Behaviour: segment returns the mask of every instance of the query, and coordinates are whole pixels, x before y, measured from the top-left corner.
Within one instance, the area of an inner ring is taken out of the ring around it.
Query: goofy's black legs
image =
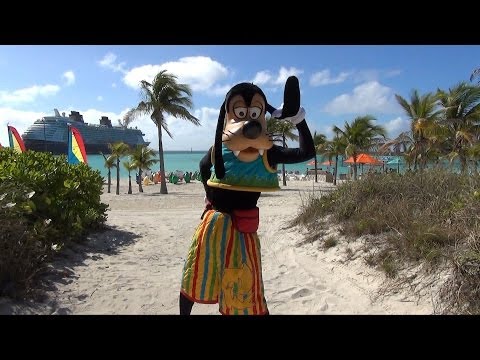
[[[190,315],[194,302],[187,298],[186,296],[181,293],[180,294],[179,303],[180,315]]]

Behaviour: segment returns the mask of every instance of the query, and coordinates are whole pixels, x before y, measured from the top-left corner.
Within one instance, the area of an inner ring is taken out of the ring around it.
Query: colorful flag
[[[26,149],[23,140],[17,130],[12,126],[7,125],[9,138],[10,148],[13,148],[16,152],[21,153],[26,151]]]
[[[68,157],[68,163],[72,164],[76,164],[82,162],[86,164],[87,162],[87,157],[84,144],[83,139],[79,131],[73,126],[69,125],[68,128],[68,154],[67,159]]]

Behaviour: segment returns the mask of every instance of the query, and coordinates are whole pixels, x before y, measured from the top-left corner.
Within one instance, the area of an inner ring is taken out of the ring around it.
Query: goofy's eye
[[[260,115],[262,111],[262,109],[258,107],[251,107],[247,110],[249,110],[249,114],[251,119],[257,119]]]
[[[247,108],[245,107],[236,107],[238,108],[234,108],[234,112],[236,116],[237,117],[241,119],[242,119],[246,116],[247,112]]]

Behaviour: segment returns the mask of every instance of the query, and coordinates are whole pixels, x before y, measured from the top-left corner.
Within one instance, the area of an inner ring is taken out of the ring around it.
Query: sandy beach
[[[144,193],[138,193],[138,186],[134,187],[133,194],[127,195],[127,185],[121,186],[120,195],[116,195],[114,185],[110,193],[102,194],[102,201],[109,204],[108,219],[110,230],[90,236],[86,242],[69,249],[51,266],[47,296],[43,304],[33,304],[29,307],[14,305],[4,300],[0,304],[0,313],[23,314],[125,314],[168,315],[178,314],[178,299],[182,269],[192,236],[203,209],[203,186],[199,181],[186,184],[167,184],[169,195],[160,195],[160,185],[144,186]],[[354,245],[343,242],[327,250],[322,249],[321,239],[307,244],[304,240],[304,229],[284,227],[297,213],[302,203],[315,192],[332,190],[333,185],[325,182],[301,181],[289,181],[281,191],[262,194],[258,204],[260,211],[260,225],[258,233],[261,240],[265,295],[271,315],[358,314],[432,314],[434,307],[428,294],[421,298],[402,293],[378,298],[378,291],[385,279],[383,273],[367,266],[360,256],[353,256],[353,260],[346,261],[347,247],[356,250]],[[218,305],[195,304],[192,313],[218,315]],[[335,233],[333,227],[326,232]]]

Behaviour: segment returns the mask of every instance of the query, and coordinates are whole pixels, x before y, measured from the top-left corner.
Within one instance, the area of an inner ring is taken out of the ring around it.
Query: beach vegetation
[[[273,117],[267,117],[266,120],[267,128],[267,132],[272,139],[273,143],[278,143],[284,147],[288,147],[287,140],[298,141],[298,136],[296,133],[296,125],[295,125],[289,121],[284,120]],[[282,164],[282,176],[283,186],[287,185],[286,179],[285,164]]]
[[[336,187],[334,191],[320,193],[307,199],[291,225],[301,225],[307,229],[310,238],[322,238],[325,230],[319,223],[319,219],[327,218],[330,225],[334,224],[340,227],[340,234],[352,241],[362,240],[365,245],[365,263],[385,272],[386,276],[391,279],[399,279],[411,269],[422,269],[424,275],[446,271],[449,275],[439,289],[440,307],[442,313],[480,314],[480,196],[480,175],[474,174],[455,173],[446,169],[435,169],[412,172],[408,172],[402,175],[396,173],[382,174],[370,174],[357,181],[344,182]],[[407,285],[408,281],[398,281],[394,283]]]
[[[357,180],[357,157],[363,152],[374,150],[386,135],[386,130],[381,126],[374,123],[376,118],[370,115],[356,117],[351,124],[346,121],[343,129],[336,126],[333,127],[333,131],[341,137],[345,143],[345,156],[353,158],[353,171],[354,179]]]
[[[107,193],[111,193],[111,169],[116,167],[116,160],[115,156],[111,155],[111,154],[107,156],[101,152],[100,153],[104,159],[104,165],[106,169],[107,167]]]
[[[164,130],[172,139],[173,137],[167,126],[166,116],[170,116],[188,121],[197,126],[200,126],[200,121],[189,112],[193,107],[192,96],[192,92],[189,85],[176,82],[178,77],[162,69],[154,78],[151,83],[143,79],[140,83],[140,88],[142,100],[137,106],[129,110],[124,117],[124,121],[129,122],[137,117],[141,115],[148,115],[157,127],[159,145],[158,149],[160,165],[160,194],[168,194],[166,183],[163,144],[162,138]]]
[[[147,170],[152,168],[158,161],[156,157],[156,151],[149,147],[145,145],[138,145],[131,151],[130,156],[132,167],[138,169],[138,178],[139,192],[143,192],[142,181],[142,176],[143,170]]]
[[[19,154],[9,148],[0,148],[0,295],[18,296],[29,292],[36,277],[44,268],[47,262],[56,253],[71,243],[84,240],[88,233],[101,229],[106,221],[108,205],[101,202],[100,197],[102,192],[103,178],[98,170],[93,170],[83,163],[73,165],[67,163],[66,155],[55,157],[50,153],[29,151]]]
[[[116,170],[116,195],[119,195],[120,185],[120,165],[121,157],[129,154],[131,151],[130,147],[125,143],[123,142],[115,142],[117,143],[112,143],[108,144],[111,154],[110,156],[114,158]]]

